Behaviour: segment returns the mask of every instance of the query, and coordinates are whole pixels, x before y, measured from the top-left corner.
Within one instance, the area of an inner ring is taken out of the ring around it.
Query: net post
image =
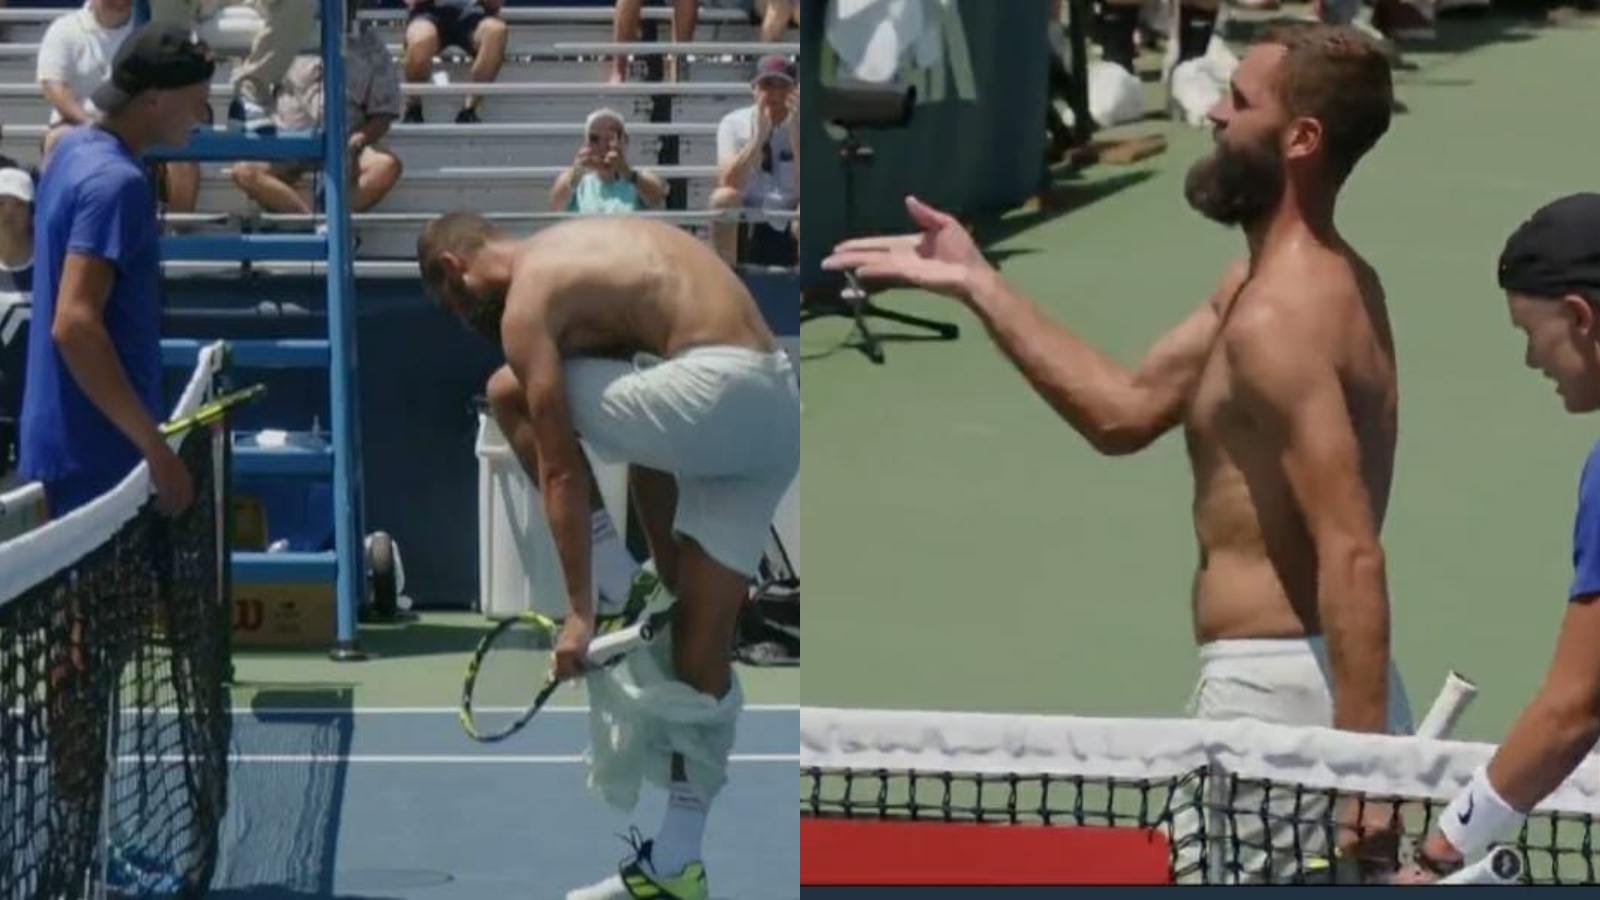
[[[1210,760],[1205,767],[1206,776],[1204,813],[1206,837],[1203,847],[1208,884],[1225,884],[1227,844],[1225,837],[1228,819],[1226,807],[1227,795],[1226,784],[1227,774],[1215,760]]]

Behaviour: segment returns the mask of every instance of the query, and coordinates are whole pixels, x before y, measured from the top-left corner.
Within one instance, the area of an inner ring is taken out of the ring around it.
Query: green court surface
[[[960,323],[959,342],[891,342],[881,368],[841,344],[849,335],[842,320],[815,321],[803,330],[804,531],[812,561],[805,629],[810,654],[802,692],[805,704],[1139,716],[1181,716],[1197,669],[1187,604],[1196,554],[1190,519],[1191,483],[1180,434],[1128,459],[1101,459],[1034,395],[962,308],[940,298],[901,290],[879,298],[886,306]],[[1339,226],[1384,277],[1398,342],[1402,401],[1396,480],[1385,530],[1397,660],[1419,715],[1451,667],[1478,681],[1482,694],[1457,734],[1468,739],[1497,740],[1542,677],[1565,603],[1576,484],[1600,421],[1565,415],[1549,383],[1523,367],[1523,343],[1511,326],[1493,274],[1503,240],[1533,209],[1561,194],[1598,187],[1594,65],[1600,19],[1587,16],[1556,27],[1491,17],[1445,25],[1441,47],[1408,51],[1418,69],[1397,73],[1398,94],[1409,109],[1353,176],[1338,214]],[[986,226],[982,234],[1008,279],[1063,321],[1126,364],[1206,296],[1243,239],[1189,211],[1181,196],[1183,172],[1209,145],[1209,133],[1153,119],[1111,134],[1165,134],[1168,152],[1133,167],[1101,166],[1057,181],[1071,208],[1048,214],[1018,212]]]
[[[477,613],[436,611],[422,613],[412,622],[393,625],[363,625],[361,632],[362,647],[370,654],[366,662],[334,663],[324,651],[270,651],[254,648],[236,648],[235,699],[242,703],[264,692],[290,691],[293,706],[317,705],[306,693],[291,689],[340,688],[341,702],[367,708],[438,708],[459,706],[467,661],[490,623]],[[799,699],[799,669],[738,667],[748,705],[794,705]],[[550,701],[553,707],[585,705],[582,689],[575,686],[560,690]],[[494,701],[508,705],[532,699],[530,695]]]

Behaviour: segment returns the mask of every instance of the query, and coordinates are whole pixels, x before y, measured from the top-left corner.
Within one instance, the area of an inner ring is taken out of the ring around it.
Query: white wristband
[[[1525,816],[1513,808],[1496,792],[1487,775],[1487,767],[1478,769],[1468,787],[1459,793],[1442,812],[1439,824],[1441,833],[1468,861],[1479,857],[1492,845],[1520,826]]]

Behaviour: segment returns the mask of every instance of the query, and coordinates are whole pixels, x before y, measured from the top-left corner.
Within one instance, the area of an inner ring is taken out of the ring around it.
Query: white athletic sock
[[[689,863],[701,858],[701,845],[710,804],[694,793],[686,782],[675,781],[672,786],[661,828],[654,840],[651,858],[652,869],[658,874],[668,878],[678,874]]]
[[[630,586],[639,566],[628,551],[617,532],[607,511],[602,507],[594,510],[591,517],[592,541],[592,573],[598,590],[609,602],[608,609],[619,609],[626,602]]]

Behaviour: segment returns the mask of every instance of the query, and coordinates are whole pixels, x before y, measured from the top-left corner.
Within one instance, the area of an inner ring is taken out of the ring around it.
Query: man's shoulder
[[[1256,322],[1263,328],[1289,328],[1293,332],[1304,331],[1324,333],[1346,320],[1364,301],[1364,282],[1371,273],[1360,262],[1334,253],[1313,253],[1286,256],[1256,265],[1253,271],[1231,266],[1222,282],[1236,284],[1235,315],[1245,322]],[[1374,275],[1372,288],[1378,289]]]
[[[85,141],[80,148],[75,174],[79,185],[79,194],[86,195],[101,192],[121,192],[137,187],[149,185],[147,173],[132,160],[101,142]]]
[[[724,115],[721,120],[723,125],[739,126],[748,129],[752,121],[754,107],[747,105],[731,111]]]
[[[54,152],[52,163],[41,182],[39,190],[40,195],[59,194],[63,189],[80,198],[92,197],[104,194],[119,194],[149,185],[146,173],[110,142],[95,133],[93,127],[79,127],[63,137]]]
[[[1580,488],[1585,499],[1600,503],[1600,439],[1597,439],[1588,452],[1583,465]]]
[[[81,40],[85,36],[84,19],[85,9],[79,8],[64,13],[51,20],[41,38],[41,44],[56,43]]]

